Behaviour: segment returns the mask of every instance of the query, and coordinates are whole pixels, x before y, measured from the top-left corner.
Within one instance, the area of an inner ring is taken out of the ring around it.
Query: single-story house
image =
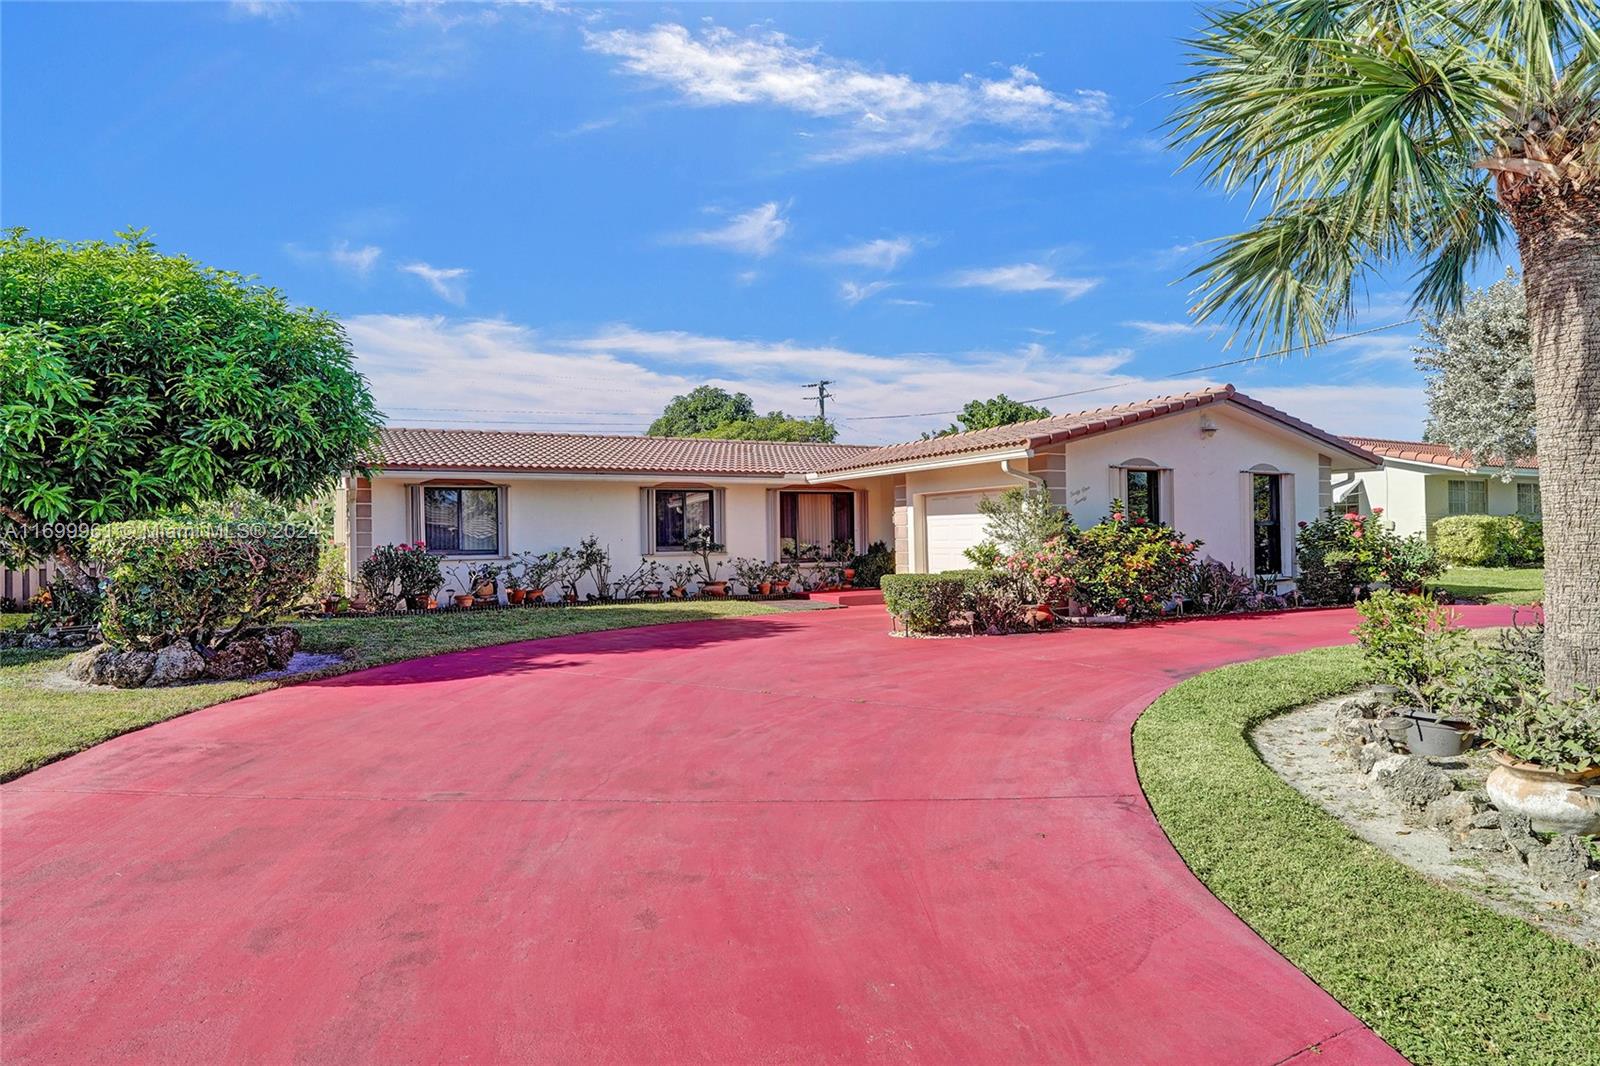
[[[1431,537],[1434,522],[1443,517],[1468,514],[1518,515],[1537,520],[1542,514],[1537,456],[1517,460],[1507,481],[1499,468],[1481,467],[1470,454],[1456,454],[1447,444],[1354,437],[1345,438],[1354,446],[1377,455],[1382,461],[1381,469],[1350,472],[1334,480],[1335,504],[1349,513],[1371,514],[1374,509],[1382,509],[1384,518],[1401,535],[1423,534]]]
[[[1331,508],[1334,477],[1379,466],[1371,452],[1240,393],[1232,385],[884,447],[451,429],[385,428],[376,473],[346,479],[337,500],[339,538],[348,544],[352,578],[375,544],[422,541],[452,567],[572,544],[593,532],[611,549],[615,568],[626,569],[647,558],[670,564],[688,561],[686,535],[707,525],[729,555],[777,560],[786,538],[825,547],[834,541],[891,543],[899,572],[929,572],[968,566],[963,551],[985,538],[979,501],[1018,485],[1042,487],[1082,525],[1098,521],[1119,498],[1131,511],[1205,541],[1204,553],[1258,575],[1293,580],[1295,522]]]

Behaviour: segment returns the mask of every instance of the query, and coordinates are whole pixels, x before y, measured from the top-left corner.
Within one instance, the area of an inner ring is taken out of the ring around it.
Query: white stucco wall
[[[641,489],[690,486],[720,489],[724,491],[720,538],[726,548],[725,559],[737,556],[773,558],[777,537],[775,508],[769,502],[769,492],[780,488],[858,490],[866,493],[858,537],[862,549],[873,540],[893,541],[891,486],[887,478],[864,479],[847,485],[807,485],[749,481],[524,478],[508,476],[474,476],[474,483],[499,485],[505,489],[504,540],[500,556],[445,556],[446,595],[458,590],[466,567],[479,561],[501,561],[519,552],[541,552],[575,544],[593,532],[611,551],[614,571],[625,572],[649,557],[669,566],[692,560],[686,553],[648,553],[644,540],[645,525]],[[418,538],[409,509],[409,486],[453,480],[441,476],[397,473],[372,479],[372,544],[400,543]],[[360,562],[359,551],[350,552],[352,579]],[[722,576],[733,577],[725,567]]]
[[[1200,553],[1250,571],[1253,567],[1253,528],[1244,472],[1263,466],[1293,476],[1292,492],[1285,486],[1282,520],[1286,557],[1291,557],[1296,521],[1317,515],[1319,456],[1328,454],[1314,443],[1226,405],[1214,405],[1071,442],[1065,446],[1067,507],[1079,525],[1091,525],[1108,513],[1114,489],[1114,468],[1134,459],[1150,461],[1169,473],[1172,511],[1166,522],[1188,537],[1205,541]],[[1205,421],[1217,427],[1212,435],[1201,433]],[[1334,465],[1347,465],[1351,461],[1338,455]]]

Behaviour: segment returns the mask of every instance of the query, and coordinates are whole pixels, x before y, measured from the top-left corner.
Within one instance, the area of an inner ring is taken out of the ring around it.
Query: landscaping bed
[[[1600,956],[1505,915],[1417,873],[1357,836],[1265,766],[1249,741],[1250,730],[1277,713],[1353,691],[1371,678],[1356,648],[1335,648],[1226,667],[1183,682],[1156,701],[1134,727],[1134,751],[1141,785],[1166,834],[1198,878],[1258,933],[1412,1061],[1431,1064],[1534,1063],[1568,1066],[1600,1063]]]
[[[7,780],[123,733],[206,707],[282,685],[284,680],[225,681],[160,688],[115,689],[98,686],[62,686],[57,680],[74,650],[0,649],[0,780]],[[674,622],[776,613],[783,607],[736,599],[623,605],[598,604],[574,610],[493,610],[308,620],[294,623],[305,653],[342,656],[337,664],[294,680],[326,676],[400,660],[522,640]]]

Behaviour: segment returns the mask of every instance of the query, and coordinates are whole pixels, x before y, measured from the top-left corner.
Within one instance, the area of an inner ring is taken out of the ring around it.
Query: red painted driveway
[[[1378,1063],[1398,1057],[1212,898],[1171,851],[1137,787],[1128,732],[1138,712],[1175,680],[1218,664],[1346,640],[1355,616],[1344,610],[993,640],[905,641],[888,638],[882,610],[856,608],[565,637],[420,660],[255,696],[123,737],[3,786],[0,1051],[4,1062],[382,1063],[505,1062],[887,1062]]]

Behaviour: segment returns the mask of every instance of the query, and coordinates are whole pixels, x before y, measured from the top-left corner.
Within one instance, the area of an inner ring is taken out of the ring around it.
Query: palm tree
[[[1416,305],[1445,311],[1459,305],[1468,271],[1514,233],[1523,268],[1536,379],[1537,431],[1546,535],[1546,673],[1555,695],[1600,682],[1600,0],[1256,0],[1207,12],[1204,28],[1190,43],[1192,74],[1178,85],[1172,137],[1212,186],[1250,191],[1263,210],[1248,230],[1219,240],[1217,252],[1197,270],[1196,318],[1223,317],[1259,344],[1313,344],[1350,317],[1355,284],[1385,265],[1416,264]]]

